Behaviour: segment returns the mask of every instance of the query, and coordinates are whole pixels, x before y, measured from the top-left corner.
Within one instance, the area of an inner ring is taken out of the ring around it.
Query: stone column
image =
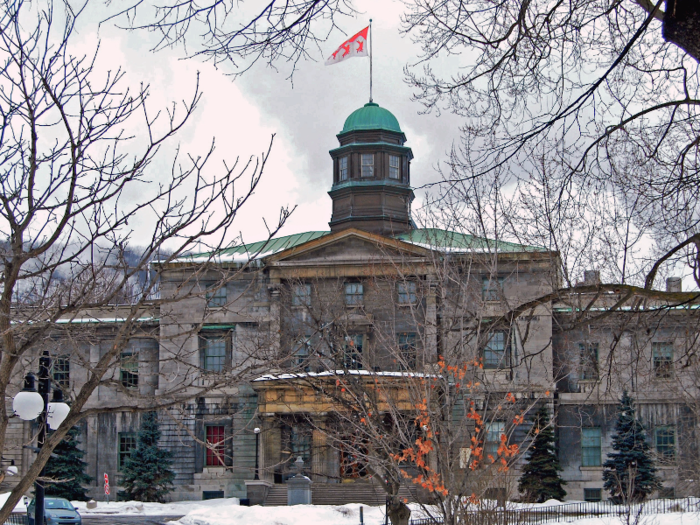
[[[269,316],[270,344],[270,355],[277,357],[279,356],[280,348],[281,326],[280,290],[280,282],[269,284],[270,301]]]
[[[426,364],[431,364],[436,362],[438,353],[437,336],[437,283],[433,275],[428,275],[426,279],[427,285],[426,310],[425,317],[425,347],[424,352]]]
[[[312,439],[312,472],[313,480],[317,482],[325,482],[329,472],[327,445],[327,437],[323,430],[325,427],[325,421],[315,421],[316,425],[322,430],[313,430]]]
[[[279,462],[280,456],[281,434],[279,427],[275,425],[273,419],[267,418],[263,420],[261,436],[260,451],[260,479],[274,483],[274,471],[275,467]]]

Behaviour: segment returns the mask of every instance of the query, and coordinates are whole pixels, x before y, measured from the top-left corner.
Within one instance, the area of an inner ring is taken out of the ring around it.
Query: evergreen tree
[[[172,456],[171,452],[158,448],[158,442],[161,436],[156,413],[152,412],[144,414],[136,445],[127,459],[123,468],[121,484],[125,490],[119,492],[119,497],[125,499],[143,501],[164,502],[167,494],[172,491],[175,474],[170,468],[172,464]]]
[[[554,436],[546,408],[544,404],[535,415],[531,432],[534,438],[528,454],[522,475],[519,480],[518,491],[523,494],[524,501],[535,503],[541,503],[551,499],[562,500],[566,495],[563,485],[567,483],[560,477],[559,472],[561,470],[554,446]]]
[[[83,460],[84,452],[78,448],[78,440],[80,433],[80,428],[76,426],[71,428],[65,438],[55,448],[45,467],[45,476],[55,481],[46,482],[45,489],[46,496],[62,497],[72,501],[85,501],[90,500],[83,485],[89,484],[93,479],[84,472],[88,464]]]
[[[620,503],[630,503],[641,502],[650,494],[661,487],[643,426],[637,418],[633,400],[625,390],[620,402],[618,417],[612,442],[613,453],[608,454],[608,458],[605,462],[603,475],[604,487],[611,495],[612,499]]]

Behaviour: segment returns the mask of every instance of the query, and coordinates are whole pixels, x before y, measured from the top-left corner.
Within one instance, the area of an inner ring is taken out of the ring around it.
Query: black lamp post
[[[258,455],[259,449],[259,437],[261,430],[260,428],[256,427],[254,430],[255,435],[256,439],[255,458],[255,474],[254,478],[255,480],[259,480],[259,453]]]
[[[13,405],[14,413],[24,420],[38,419],[39,431],[37,438],[37,447],[40,451],[46,441],[46,429],[47,425],[53,430],[57,429],[67,416],[70,409],[63,401],[62,390],[54,389],[54,398],[50,404],[47,398],[51,389],[50,373],[51,361],[48,351],[44,351],[39,361],[38,393],[34,388],[35,380],[34,375],[30,373],[25,376],[24,389],[14,397]],[[34,523],[40,525],[44,525],[44,510],[45,492],[42,478],[45,473],[43,467],[35,483],[35,504]]]

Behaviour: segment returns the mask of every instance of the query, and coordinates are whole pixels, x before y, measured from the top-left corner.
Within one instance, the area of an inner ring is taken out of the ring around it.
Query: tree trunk
[[[697,0],[666,0],[666,7],[663,18],[663,27],[662,32],[665,40],[676,45],[685,51],[700,63],[700,2]]]
[[[411,511],[408,507],[397,495],[391,496],[387,508],[387,513],[392,525],[408,525],[411,514]]]

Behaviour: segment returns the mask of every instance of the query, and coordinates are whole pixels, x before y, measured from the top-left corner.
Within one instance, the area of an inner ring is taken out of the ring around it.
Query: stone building
[[[333,209],[329,231],[313,231],[221,250],[213,259],[193,254],[160,266],[160,298],[175,298],[185,289],[196,292],[179,301],[167,301],[142,315],[130,343],[114,370],[114,384],[98,388],[90,407],[128,405],[144,398],[166,398],[177,390],[184,399],[161,413],[162,445],[174,452],[176,476],[174,499],[225,497],[259,498],[291,476],[293,460],[301,456],[316,487],[367,483],[370,477],[359,461],[323,431],[337,423],[329,397],[318,394],[340,376],[384,385],[396,394],[396,410],[409,412],[415,404],[408,392],[407,378],[434,372],[444,356],[478,363],[473,372],[484,388],[473,396],[479,409],[492,416],[485,424],[485,443],[507,430],[508,421],[498,416],[486,398],[509,393],[529,410],[544,402],[555,418],[558,447],[569,499],[603,499],[601,463],[609,449],[617,400],[624,388],[632,392],[660,463],[666,495],[692,493],[693,465],[698,465],[696,391],[697,302],[682,308],[663,308],[663,304],[616,308],[613,314],[595,319],[595,311],[609,312],[619,294],[607,294],[602,301],[590,291],[555,295],[560,283],[558,254],[541,248],[479,238],[446,230],[417,228],[411,217],[410,165],[413,154],[395,116],[373,102],[350,114],[338,136],[339,147],[330,152]],[[139,414],[127,410],[89,415],[85,420],[83,439],[95,498],[101,493],[103,472],[117,480],[126,455],[135,443]],[[96,362],[120,317],[116,312],[89,312],[90,339],[63,354],[59,337],[54,344],[54,379],[70,387],[80,383],[83,366]],[[15,441],[30,440],[31,425],[14,422]],[[491,487],[513,496],[517,468],[510,473],[511,485]],[[511,440],[527,444],[525,427],[508,434]],[[26,450],[15,455],[24,466],[32,459]],[[220,382],[230,370],[238,381]],[[453,411],[449,418],[464,418],[464,412]],[[676,468],[680,462],[688,466],[687,474]],[[77,320],[65,324],[74,331]]]

